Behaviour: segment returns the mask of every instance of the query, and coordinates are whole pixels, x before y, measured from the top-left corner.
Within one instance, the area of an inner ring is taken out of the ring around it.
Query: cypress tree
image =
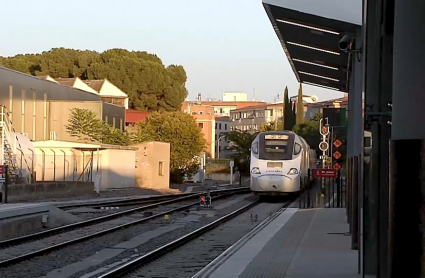
[[[285,92],[285,96],[284,113],[284,117],[285,119],[284,123],[283,130],[291,130],[292,126],[293,119],[292,118],[292,107],[291,102],[289,98],[288,90],[286,87]]]
[[[286,120],[285,114],[286,116],[286,111],[288,95],[288,91],[287,87],[285,87],[283,101],[282,106],[283,104],[282,109],[282,127],[284,131],[285,129],[285,123],[287,119]]]
[[[292,111],[291,124],[291,131],[293,127],[294,127],[296,123],[296,106],[295,102],[292,102],[292,109],[291,113]]]
[[[304,112],[303,101],[302,94],[303,96],[302,89],[302,85],[301,82],[299,88],[298,92],[297,107],[296,120],[296,125],[304,123]]]

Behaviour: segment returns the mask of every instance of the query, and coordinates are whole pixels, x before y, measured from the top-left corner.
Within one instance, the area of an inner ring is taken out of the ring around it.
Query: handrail
[[[13,148],[12,153],[16,155],[16,152],[18,148],[22,150],[22,148],[15,130],[13,127],[13,124],[11,120],[10,121],[9,113],[6,108],[6,107],[2,105],[1,107],[0,114],[0,126],[4,129],[3,134],[7,137],[2,139],[6,139]],[[26,155],[22,155],[24,160],[31,177],[31,180],[33,180],[33,176],[32,169],[30,169],[29,165],[25,156]],[[2,145],[3,151],[4,153],[4,140],[2,140]],[[22,177],[22,166],[19,172]],[[14,132],[15,136],[11,136],[10,132]]]

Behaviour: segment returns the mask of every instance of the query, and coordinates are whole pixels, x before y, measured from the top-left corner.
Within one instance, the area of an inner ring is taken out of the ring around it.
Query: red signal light
[[[201,196],[200,199],[201,202],[204,202],[205,201],[205,197],[203,196]]]

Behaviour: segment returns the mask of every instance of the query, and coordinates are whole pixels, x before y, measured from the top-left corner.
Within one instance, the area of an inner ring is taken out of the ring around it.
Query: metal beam
[[[308,28],[302,27],[295,25],[278,21],[277,24],[279,30],[283,36],[286,41],[290,41],[295,42],[302,44],[311,45],[320,48],[331,50],[337,52],[341,52],[338,46],[339,40],[341,39],[342,35],[333,34]]]
[[[337,88],[341,91],[344,92],[346,91],[346,86],[343,84],[329,80],[327,80],[317,77],[306,75],[299,73],[300,78],[303,82],[307,82],[317,84],[319,85],[332,87]]]
[[[324,52],[317,50],[297,45],[286,43],[286,46],[291,57],[296,57],[299,59],[307,61],[311,61],[313,62],[317,60],[322,61],[326,63],[335,65],[341,67],[346,67],[347,63],[348,55],[344,53],[337,55],[330,53]]]
[[[300,71],[307,72],[332,78],[342,80],[344,80],[345,82],[347,73],[345,70],[337,70],[316,65],[303,62],[294,61],[294,64],[297,70]]]
[[[303,23],[318,28],[330,30],[337,32],[347,32],[351,31],[355,33],[356,28],[360,26],[339,20],[331,19],[312,14],[302,12],[294,10],[267,4],[263,4],[265,7],[269,9],[272,16],[275,20],[280,19]]]

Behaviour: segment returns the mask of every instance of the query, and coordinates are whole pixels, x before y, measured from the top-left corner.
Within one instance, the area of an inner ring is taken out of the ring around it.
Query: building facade
[[[223,158],[230,154],[229,147],[229,141],[227,141],[225,136],[226,134],[227,133],[231,131],[231,126],[232,122],[229,117],[215,117],[215,131],[216,153],[216,158]]]
[[[325,101],[318,102],[306,105],[306,111],[305,116],[307,119],[311,119],[315,117],[318,113],[323,113],[323,108],[347,108],[348,106],[348,94],[342,98],[338,98]],[[347,110],[347,117],[348,115],[348,108]]]
[[[215,123],[214,108],[210,106],[199,104],[195,102],[185,102],[182,104],[181,111],[189,114],[194,117],[198,126],[202,131],[204,138],[207,142],[207,148],[206,152],[208,157],[215,158]]]
[[[262,124],[269,122],[274,117],[273,113],[267,109],[268,105],[266,104],[259,104],[261,105],[251,106],[233,110],[230,113],[230,118],[232,122],[231,126],[231,130],[247,131],[252,130],[259,130]]]
[[[64,127],[68,122],[70,109],[76,107],[89,109],[95,112],[99,117],[117,128],[124,129],[125,113],[125,108],[103,102],[98,94],[54,82],[47,79],[39,78],[2,67],[0,67],[0,104],[6,108],[9,119],[15,132],[27,135],[29,139],[34,141],[47,140],[51,138],[60,138],[60,140],[71,141],[76,140],[68,134]]]
[[[241,101],[246,102],[247,100],[247,93],[243,92],[237,92],[225,91],[227,92],[223,92],[222,100],[225,102],[237,102]]]

